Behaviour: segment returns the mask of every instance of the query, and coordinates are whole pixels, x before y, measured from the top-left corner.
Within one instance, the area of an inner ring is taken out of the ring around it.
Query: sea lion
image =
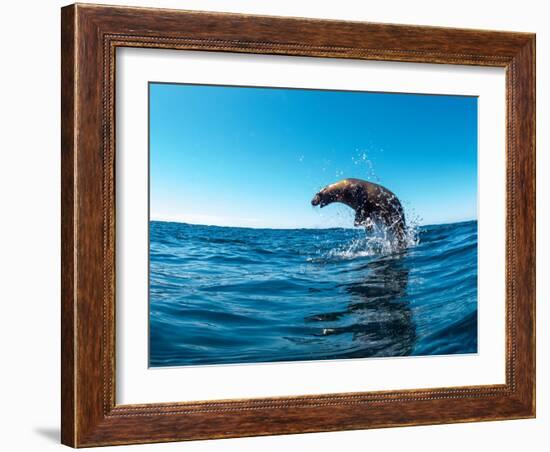
[[[334,202],[340,202],[355,210],[354,226],[365,226],[367,230],[371,230],[373,224],[382,225],[395,239],[399,247],[404,247],[406,243],[406,227],[405,218],[402,206],[399,200],[391,191],[380,185],[359,179],[348,178],[329,185],[315,195],[311,202],[313,206],[319,205],[321,208]]]

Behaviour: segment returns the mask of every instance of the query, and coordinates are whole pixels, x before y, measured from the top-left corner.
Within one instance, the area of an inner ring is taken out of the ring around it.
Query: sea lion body
[[[365,226],[368,230],[375,224],[383,225],[393,236],[400,246],[405,246],[406,238],[406,226],[404,212],[400,201],[391,191],[380,185],[359,179],[348,178],[332,184],[324,188],[315,195],[311,202],[313,206],[319,205],[321,208],[335,202],[340,202],[355,210],[355,226]]]

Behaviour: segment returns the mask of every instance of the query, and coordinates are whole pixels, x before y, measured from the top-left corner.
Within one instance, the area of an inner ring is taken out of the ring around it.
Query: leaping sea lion
[[[406,247],[406,227],[405,218],[402,206],[399,200],[391,191],[380,185],[359,179],[348,178],[329,185],[317,193],[311,201],[311,205],[323,207],[335,202],[340,202],[355,210],[354,226],[364,226],[370,230],[373,223],[382,225],[395,239],[399,247]]]

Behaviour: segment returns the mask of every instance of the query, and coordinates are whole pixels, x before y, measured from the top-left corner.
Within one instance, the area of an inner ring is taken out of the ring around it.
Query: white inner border
[[[312,58],[130,48],[118,48],[116,58],[116,267],[117,281],[116,304],[116,404],[151,403],[367,391],[497,384],[505,383],[505,84],[504,69],[475,67]],[[479,230],[479,289],[478,293],[479,349],[477,354],[447,356],[344,360],[159,368],[148,369],[148,302],[147,298],[148,256],[148,81],[235,85],[268,86],[467,95],[479,96],[478,212]]]

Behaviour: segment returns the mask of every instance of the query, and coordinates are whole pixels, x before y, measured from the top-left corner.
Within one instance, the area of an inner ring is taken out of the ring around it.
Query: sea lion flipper
[[[374,222],[370,216],[361,210],[357,210],[355,216],[354,221],[354,225],[355,227],[362,226],[369,232],[373,230],[373,226]]]

